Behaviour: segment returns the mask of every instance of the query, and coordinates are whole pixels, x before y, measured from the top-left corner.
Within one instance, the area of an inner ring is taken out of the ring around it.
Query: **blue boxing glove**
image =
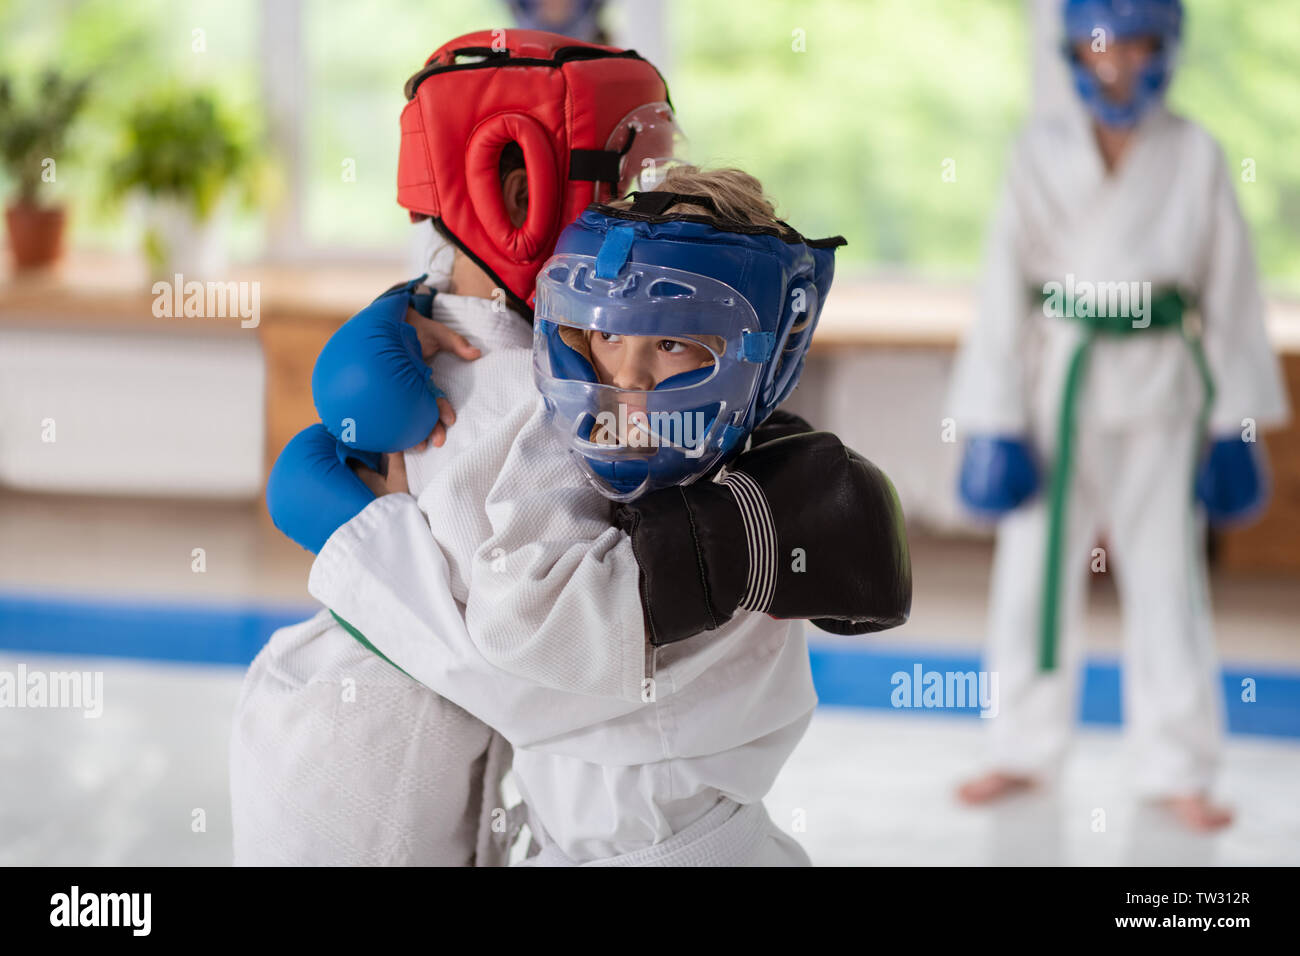
[[[1197,474],[1196,487],[1197,498],[1204,503],[1209,520],[1215,524],[1237,522],[1253,517],[1262,509],[1266,499],[1262,471],[1251,443],[1245,442],[1237,437],[1214,440]]]
[[[313,553],[318,553],[335,530],[348,522],[374,500],[375,496],[347,463],[348,458],[354,459],[376,471],[380,471],[380,454],[356,451],[345,446],[331,435],[322,424],[316,424],[300,432],[288,443],[275,462],[267,484],[266,498],[269,511],[275,526],[294,541]]]
[[[346,322],[328,341],[316,362],[311,380],[315,406],[329,433],[351,448],[375,452],[398,452],[412,447],[429,437],[440,417],[437,399],[444,394],[433,384],[431,367],[424,362],[417,332],[405,319],[408,305],[429,318],[433,295],[416,293],[423,276],[389,290]]]
[[[1033,496],[1039,486],[1038,470],[1028,444],[1022,439],[986,436],[976,436],[967,441],[961,468],[959,487],[960,499],[971,510],[987,516],[999,517],[1016,508]]]

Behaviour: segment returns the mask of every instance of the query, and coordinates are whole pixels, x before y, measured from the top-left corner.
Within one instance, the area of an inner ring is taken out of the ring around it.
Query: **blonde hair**
[[[788,230],[788,226],[777,218],[775,206],[765,194],[761,183],[753,176],[737,168],[723,168],[707,170],[688,164],[672,165],[655,191],[707,196],[712,200],[721,218],[757,226]],[[669,212],[714,216],[714,212],[703,206],[689,203],[677,203],[664,211]],[[624,209],[631,207],[631,199],[621,199],[608,204],[615,208]]]
[[[751,225],[776,229],[782,233],[796,235],[789,225],[777,217],[774,204],[765,194],[761,183],[753,176],[737,168],[725,168],[706,170],[687,164],[670,166],[657,191],[708,196],[717,208],[717,217]],[[702,206],[689,203],[678,203],[668,208],[666,212],[685,213],[712,216],[714,212]],[[791,333],[802,331],[812,319],[812,314],[805,312],[802,319],[791,328]],[[625,209],[633,205],[630,198],[610,203],[612,207]]]

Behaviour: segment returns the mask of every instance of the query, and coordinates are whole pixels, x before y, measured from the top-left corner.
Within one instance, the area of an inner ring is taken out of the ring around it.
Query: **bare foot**
[[[1032,777],[993,771],[962,784],[957,791],[958,800],[969,805],[980,805],[996,801],[1032,788],[1036,785],[1037,781]]]
[[[1203,794],[1171,797],[1160,801],[1162,805],[1171,810],[1179,821],[1187,828],[1199,832],[1209,832],[1223,828],[1232,822],[1233,814],[1228,808],[1214,804]]]

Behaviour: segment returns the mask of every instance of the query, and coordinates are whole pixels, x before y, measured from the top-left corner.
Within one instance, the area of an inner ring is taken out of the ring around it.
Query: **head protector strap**
[[[716,216],[720,214],[711,196],[684,194],[666,191],[639,191],[632,194],[631,212],[654,217],[663,216],[670,207],[680,204],[689,204],[703,207],[709,210]]]

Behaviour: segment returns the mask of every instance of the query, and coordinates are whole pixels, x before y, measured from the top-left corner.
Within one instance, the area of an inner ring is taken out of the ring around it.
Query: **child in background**
[[[1075,716],[1081,647],[1075,627],[1096,535],[1104,531],[1124,613],[1123,708],[1134,751],[1133,783],[1140,794],[1163,801],[1192,830],[1216,830],[1232,819],[1209,795],[1221,755],[1221,703],[1204,564],[1203,521],[1240,521],[1261,509],[1265,494],[1255,429],[1285,422],[1288,412],[1277,361],[1269,345],[1250,240],[1235,198],[1231,172],[1214,140],[1199,125],[1168,112],[1162,101],[1181,37],[1182,9],[1178,0],[1068,0],[1065,6],[1067,53],[1085,112],[1032,124],[1017,142],[993,229],[978,319],[961,351],[950,404],[959,426],[968,437],[961,477],[961,497],[973,510],[1000,518],[991,596],[989,667],[1000,675],[1000,714],[990,722],[993,748],[990,771],[960,787],[959,797],[972,805],[996,800],[1043,781],[1060,768]]]

